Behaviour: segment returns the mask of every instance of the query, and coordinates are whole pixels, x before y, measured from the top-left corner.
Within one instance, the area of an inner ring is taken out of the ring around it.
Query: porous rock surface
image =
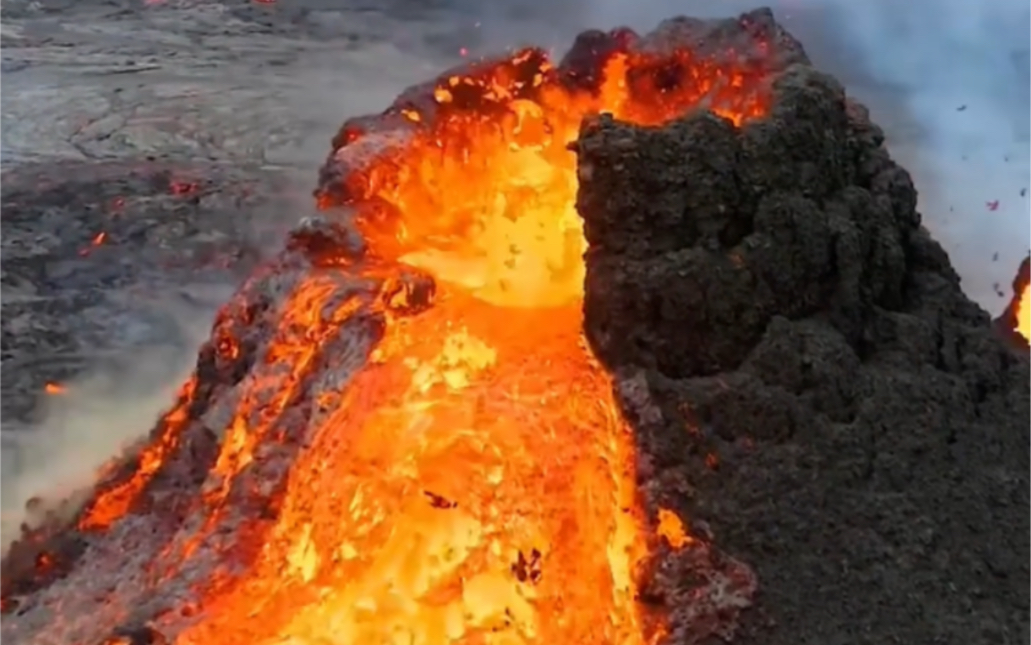
[[[643,470],[663,504],[678,510],[727,552],[753,566],[759,579],[758,600],[735,643],[1012,643],[1028,641],[1029,558],[1029,358],[996,335],[988,315],[965,296],[947,255],[922,226],[910,175],[890,159],[880,130],[834,79],[798,64],[776,80],[777,99],[768,118],[738,128],[706,112],[657,128],[637,127],[602,117],[584,125],[576,147],[580,171],[578,203],[587,235],[586,334],[599,357],[628,383],[645,381],[652,409],[643,413],[641,397],[623,399],[650,461]]]

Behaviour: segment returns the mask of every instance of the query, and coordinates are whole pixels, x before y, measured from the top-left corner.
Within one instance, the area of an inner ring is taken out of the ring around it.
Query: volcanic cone
[[[670,20],[643,38],[627,30],[584,33],[558,66],[537,48],[470,65],[403,93],[383,114],[346,122],[335,138],[315,195],[324,215],[301,223],[276,259],[260,268],[221,311],[192,378],[145,444],[111,465],[71,524],[55,514],[12,548],[4,566],[5,637],[13,642],[74,643],[618,644],[693,643],[735,636],[797,642],[802,627],[831,642],[883,623],[903,642],[926,642],[969,619],[971,602],[1001,638],[1020,631],[1013,609],[1028,597],[1019,577],[994,579],[996,594],[948,593],[951,578],[973,583],[986,564],[1003,573],[1027,566],[1023,551],[1003,547],[1027,535],[1028,359],[992,335],[988,316],[964,296],[946,255],[921,228],[912,181],[889,158],[880,132],[834,80],[811,69],[801,47],[764,10],[723,21]],[[768,600],[749,613],[761,584]],[[971,543],[985,546],[983,560],[969,554]]]

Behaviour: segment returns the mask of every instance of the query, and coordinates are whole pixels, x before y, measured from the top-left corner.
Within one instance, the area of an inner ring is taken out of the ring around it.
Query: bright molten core
[[[351,178],[350,193],[362,201],[373,201],[376,215],[359,220],[363,232],[377,251],[433,273],[438,280],[458,286],[482,300],[504,307],[543,307],[571,305],[579,300],[583,289],[585,241],[575,203],[578,182],[574,154],[568,150],[584,117],[604,111],[626,121],[657,125],[681,115],[704,99],[709,110],[738,122],[765,113],[765,89],[742,72],[692,60],[686,51],[659,57],[612,55],[603,66],[603,77],[595,88],[577,91],[559,80],[547,59],[531,49],[477,75],[447,77],[434,89],[435,115],[425,116],[416,109],[401,109],[403,116],[421,128],[403,156],[390,158]]]
[[[1025,284],[1018,297],[1016,304],[1016,331],[1026,340],[1031,341],[1031,285]]]
[[[322,205],[352,204],[378,267],[408,265],[432,274],[438,285],[434,306],[415,317],[387,317],[386,335],[354,382],[317,402],[324,412],[303,455],[292,464],[279,515],[247,571],[209,584],[195,624],[178,637],[181,644],[442,645],[640,645],[654,640],[662,627],[644,615],[637,604],[634,573],[647,552],[655,521],[640,510],[636,493],[633,438],[613,402],[610,379],[592,358],[580,334],[585,242],[574,204],[577,187],[575,157],[567,148],[584,117],[603,111],[644,124],[659,124],[705,101],[705,106],[737,122],[765,113],[765,85],[739,71],[693,60],[686,51],[651,57],[611,54],[589,88],[555,72],[540,52],[530,51],[437,83],[431,104],[396,109],[410,130],[402,145],[384,148],[365,167],[345,177],[339,198],[323,197]],[[293,292],[282,315],[282,332],[264,360],[276,364],[275,379],[252,384],[266,393],[264,410],[250,409],[245,391],[215,467],[226,482],[260,455],[260,442],[270,440],[265,421],[281,415],[288,396],[267,397],[268,388],[289,388],[291,370],[304,370],[318,358],[306,345],[353,312],[333,309],[325,281],[316,273]],[[377,133],[353,131],[339,155]],[[207,490],[215,507],[225,486]],[[691,541],[677,527],[678,547]]]

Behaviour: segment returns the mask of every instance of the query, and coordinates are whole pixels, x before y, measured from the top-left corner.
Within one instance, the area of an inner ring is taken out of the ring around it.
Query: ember
[[[640,125],[658,125],[697,109],[711,111],[735,127],[766,115],[774,99],[773,82],[787,65],[805,58],[765,11],[726,22],[672,21],[642,39],[625,30],[585,34],[557,67],[538,49],[523,50],[501,60],[477,63],[402,95],[383,115],[346,122],[323,171],[318,199],[327,219],[303,223],[277,261],[263,268],[222,311],[193,377],[145,445],[124,464],[115,464],[76,520],[76,546],[46,558],[47,566],[4,579],[4,595],[33,599],[4,624],[4,636],[38,642],[96,642],[137,632],[183,644],[284,643],[569,643],[633,645],[655,642],[666,633],[661,609],[646,610],[637,586],[656,545],[704,550],[673,511],[642,505],[637,489],[635,444],[612,394],[612,380],[588,350],[582,334],[585,239],[576,204],[578,180],[591,172],[569,148],[584,121],[603,111]],[[13,547],[8,560],[38,554],[46,526]],[[80,592],[60,608],[61,621],[48,621],[47,599],[78,584]],[[112,553],[126,557],[116,578],[98,579]],[[347,234],[347,212],[362,235],[360,242]]]
[[[47,383],[45,386],[45,392],[48,394],[62,394],[67,391],[66,387],[60,384],[56,383]]]

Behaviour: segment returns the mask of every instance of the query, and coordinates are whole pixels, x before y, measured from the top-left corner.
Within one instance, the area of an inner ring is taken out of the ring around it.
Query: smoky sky
[[[919,206],[926,225],[947,250],[963,280],[965,292],[995,314],[1006,305],[995,293],[996,282],[1007,290],[1017,266],[1031,245],[1031,217],[1029,213],[1029,122],[1031,118],[1031,10],[1024,0],[922,0],[916,3],[893,0],[771,0],[765,3],[794,35],[801,40],[816,65],[840,78],[850,93],[870,107],[874,119],[885,129],[892,155],[912,173],[920,194]],[[737,0],[452,0],[477,21],[484,43],[496,47],[531,43],[562,50],[575,32],[588,28],[608,28],[625,25],[645,32],[672,15],[725,18],[763,5]]]

